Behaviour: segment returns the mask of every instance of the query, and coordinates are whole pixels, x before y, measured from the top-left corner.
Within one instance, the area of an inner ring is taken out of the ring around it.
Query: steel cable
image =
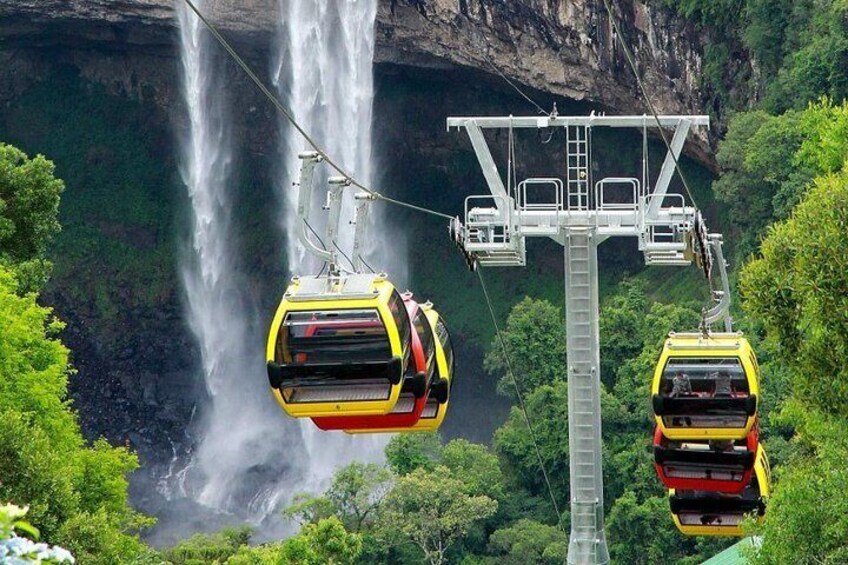
[[[247,75],[262,93],[321,157],[334,169],[348,180],[350,184],[364,191],[379,200],[424,213],[451,220],[452,216],[433,210],[385,196],[359,182],[341,166],[334,161],[296,120],[289,110],[278,99],[216,28],[201,12],[191,0],[183,0],[197,16],[212,35],[236,63]]]
[[[476,270],[496,334],[498,341],[499,342],[510,379],[515,389],[520,409],[522,411],[525,422],[528,428],[535,451],[552,504],[557,517],[558,527],[565,533],[566,533],[562,524],[562,518],[550,480],[541,453],[535,432],[532,426],[524,398],[519,386],[512,367],[512,363],[506,345],[499,327],[489,294],[482,274],[482,270],[478,267]]]

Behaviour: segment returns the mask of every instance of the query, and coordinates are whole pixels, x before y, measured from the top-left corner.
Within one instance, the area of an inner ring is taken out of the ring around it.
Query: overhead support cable
[[[497,67],[489,57],[487,53],[483,52],[483,56],[486,61],[495,72],[510,86],[521,96],[532,105],[535,107],[540,115],[549,115],[550,113],[545,111],[542,107],[511,80]]]
[[[655,120],[661,137],[666,147],[674,162],[674,166],[680,177],[685,190],[693,205],[697,209],[698,207],[685,176],[681,168],[677,157],[660,123],[659,115],[651,99],[648,94],[634,61],[632,53],[629,47],[625,42],[624,37],[615,19],[609,0],[603,0],[605,6],[609,17],[610,22],[621,45],[628,64],[634,75],[641,93]]]
[[[193,11],[216,40],[225,50],[234,61],[245,73],[263,94],[318,154],[336,171],[350,181],[350,184],[366,192],[377,199],[416,211],[450,220],[453,216],[386,196],[364,185],[360,182],[327,154],[301,125],[296,120],[290,111],[271,91],[211,22],[201,12],[192,0],[183,0],[189,8]]]

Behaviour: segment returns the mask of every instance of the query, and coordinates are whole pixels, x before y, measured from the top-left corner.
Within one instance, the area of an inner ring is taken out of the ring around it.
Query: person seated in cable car
[[[729,493],[740,493],[750,481],[752,476],[759,438],[757,425],[751,432],[744,440],[671,440],[665,437],[659,427],[655,428],[654,441],[654,464],[659,480],[668,488]]]
[[[691,395],[692,391],[691,382],[687,374],[682,372],[677,372],[674,377],[672,384],[672,389],[669,396],[674,397]]]
[[[672,334],[666,341],[655,371],[652,387],[652,403],[657,423],[665,437],[676,440],[698,438],[721,440],[745,439],[754,423],[759,389],[758,368],[753,350],[747,340],[738,333],[712,334],[707,337],[698,334]]]
[[[746,515],[754,515],[759,522],[764,518],[770,489],[770,472],[767,457],[763,448],[759,444],[755,461],[754,472],[748,485],[738,494],[727,494],[710,491],[669,489],[670,507],[675,525],[684,535],[739,536],[744,535],[741,524]]]
[[[732,380],[729,373],[724,371],[720,371],[711,375],[714,381],[713,397],[733,397],[733,389]]]
[[[345,431],[352,434],[368,432],[408,432],[431,431],[437,430],[441,425],[447,412],[450,394],[454,380],[454,356],[453,347],[447,327],[442,318],[429,303],[421,304],[421,309],[424,313],[435,337],[436,363],[437,378],[434,385],[429,390],[424,408],[416,424],[408,428],[401,428],[397,427],[369,430],[358,430],[350,429]]]
[[[423,305],[419,305],[413,298],[411,293],[404,293],[403,298],[412,327],[412,361],[409,365],[398,400],[392,410],[385,415],[367,416],[354,415],[313,418],[313,422],[324,431],[337,430],[372,432],[389,429],[396,430],[407,430],[418,422],[423,412],[431,390],[441,387],[436,358],[436,340],[429,322],[426,317]]]
[[[384,275],[356,274],[337,277],[296,277],[286,291],[270,327],[266,354],[268,375],[274,396],[288,415],[295,417],[305,417],[347,414],[378,415],[391,411],[400,395],[404,375],[410,362],[411,332],[408,315],[401,296]]]

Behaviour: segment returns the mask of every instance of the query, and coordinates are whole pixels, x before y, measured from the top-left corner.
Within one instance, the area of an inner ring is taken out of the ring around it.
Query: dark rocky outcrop
[[[585,100],[619,113],[647,110],[612,29],[603,0],[379,0],[375,64],[444,69],[466,68],[494,76],[498,71],[523,86],[575,100]],[[7,48],[60,45],[85,50],[95,49],[127,54],[115,66],[93,57],[77,56],[84,73],[110,83],[120,84],[127,92],[139,94],[138,89],[150,84],[153,94],[165,87],[154,71],[162,66],[151,66],[147,77],[133,60],[157,55],[174,56],[174,0],[0,0],[0,39]],[[700,83],[703,38],[690,26],[667,9],[650,3],[625,0],[614,3],[615,16],[632,50],[657,109],[665,113],[697,113],[703,110]],[[197,3],[224,32],[249,53],[262,59],[279,26],[278,0],[209,0]],[[705,139],[689,149],[705,164],[713,165]],[[157,95],[163,104],[173,99],[165,92]]]

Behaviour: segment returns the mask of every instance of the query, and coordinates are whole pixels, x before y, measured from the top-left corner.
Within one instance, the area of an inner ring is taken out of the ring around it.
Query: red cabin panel
[[[669,489],[707,491],[725,493],[740,493],[751,481],[758,443],[758,428],[756,424],[744,440],[711,443],[703,439],[693,440],[670,440],[663,435],[659,427],[655,428],[654,443],[654,463],[657,474],[661,482]]]

